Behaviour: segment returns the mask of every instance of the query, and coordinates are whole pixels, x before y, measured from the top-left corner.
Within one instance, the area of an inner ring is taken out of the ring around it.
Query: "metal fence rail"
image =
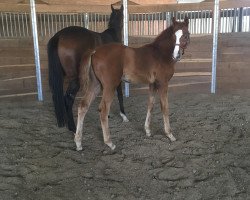
[[[185,16],[188,16],[190,20],[189,27],[191,34],[212,34],[212,10],[197,10],[195,11],[166,12],[144,13],[137,13],[129,14],[129,22],[128,27],[130,36],[152,36],[157,35],[171,24],[172,17],[174,16],[179,20],[183,20]],[[62,29],[69,26],[81,26],[97,32],[102,32],[108,27],[109,15],[102,13],[71,13],[67,14],[57,13],[37,13],[37,24],[39,37],[50,37],[57,32]],[[0,38],[14,38],[31,37],[31,30],[30,13],[22,13],[0,12]],[[242,8],[220,9],[220,33],[241,32],[250,32],[250,7],[246,7]]]
[[[22,37],[27,37],[31,36],[30,16],[30,14],[28,13],[15,13],[5,12],[1,12],[0,15],[0,37],[3,38]]]
[[[166,28],[171,25],[171,21],[172,17],[176,17],[177,20],[182,20],[187,16],[188,16],[190,20],[189,27],[191,34],[211,34],[212,20],[212,12],[208,10],[204,10],[206,11],[197,11],[169,12],[153,13],[149,14],[145,13],[135,14],[130,14],[129,29],[129,35],[145,35],[143,36],[152,35],[157,35]]]
[[[66,27],[71,26],[79,26],[84,27],[97,32],[101,32],[105,30],[108,24],[109,16],[110,15],[106,15],[97,13],[80,13],[66,14],[68,15],[57,13],[39,13],[38,16],[38,31],[40,36],[42,37],[51,36],[60,30]]]

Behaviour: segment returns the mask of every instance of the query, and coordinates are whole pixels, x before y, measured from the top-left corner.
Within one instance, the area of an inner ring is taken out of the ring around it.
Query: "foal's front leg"
[[[161,89],[160,91],[160,95],[161,109],[163,114],[164,126],[165,133],[168,138],[173,142],[174,141],[176,141],[176,139],[171,132],[170,128],[169,117],[169,107],[168,103],[167,88],[165,89]]]
[[[149,84],[149,96],[148,103],[147,114],[144,127],[146,132],[147,137],[148,136],[151,136],[150,124],[151,122],[151,115],[152,111],[155,101],[155,91],[154,84]]]
[[[110,138],[110,132],[108,122],[108,117],[110,109],[110,108],[113,98],[115,90],[110,90],[104,89],[103,91],[103,95],[99,108],[100,114],[100,118],[103,134],[104,143],[108,145],[113,151],[116,147],[112,142]]]

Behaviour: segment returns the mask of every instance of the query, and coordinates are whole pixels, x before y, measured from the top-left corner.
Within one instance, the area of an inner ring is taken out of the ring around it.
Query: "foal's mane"
[[[155,39],[152,44],[155,45],[157,45],[164,40],[169,39],[170,39],[172,35],[174,32],[174,26],[172,25],[170,26],[166,29],[161,32],[160,35],[158,35]]]

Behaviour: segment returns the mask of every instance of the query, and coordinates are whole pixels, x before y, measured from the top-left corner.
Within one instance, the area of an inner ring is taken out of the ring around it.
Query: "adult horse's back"
[[[79,80],[79,69],[82,56],[91,49],[94,49],[102,44],[113,42],[117,42],[121,43],[121,33],[123,25],[123,6],[119,9],[114,9],[112,5],[111,6],[112,12],[110,18],[108,29],[101,33],[94,32],[82,27],[73,26],[65,28],[56,33],[48,42],[48,55],[49,77],[49,84],[52,94],[58,126],[63,127],[67,123],[68,130],[75,132],[76,128],[73,117],[72,107],[77,93],[80,87]],[[125,115],[123,104],[123,97],[121,83],[117,88],[119,102],[122,116],[125,122],[127,119]],[[65,95],[63,87],[65,75],[68,79],[69,83]]]

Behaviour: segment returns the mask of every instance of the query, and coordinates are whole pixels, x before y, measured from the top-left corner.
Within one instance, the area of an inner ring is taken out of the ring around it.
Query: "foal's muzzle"
[[[177,58],[176,56],[175,60],[180,61],[183,54],[183,52],[182,54],[180,48],[177,55]]]

